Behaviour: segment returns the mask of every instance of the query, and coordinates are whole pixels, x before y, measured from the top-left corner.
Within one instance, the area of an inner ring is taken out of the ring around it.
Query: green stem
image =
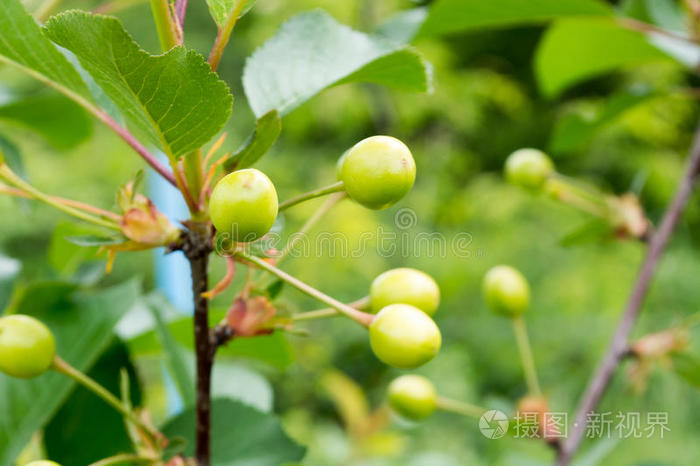
[[[180,40],[177,34],[177,29],[174,23],[174,19],[169,6],[168,0],[151,0],[150,2],[153,16],[155,23],[162,51],[165,52],[169,50],[173,47],[180,44]]]
[[[559,183],[560,191],[557,192],[556,197],[560,201],[585,212],[598,217],[605,218],[609,217],[609,210],[605,195],[596,189],[569,177],[557,173],[552,176],[553,181]]]
[[[319,318],[332,317],[342,315],[334,308],[326,308],[294,314],[290,318],[295,321],[318,319]],[[347,305],[350,307],[358,310],[362,310],[367,308],[369,304],[369,297],[365,297]]]
[[[197,205],[198,210],[199,208],[198,201],[200,198],[200,193],[202,188],[203,182],[202,160],[201,153],[201,149],[197,149],[185,155],[183,163],[185,177],[193,200]]]
[[[154,458],[145,457],[133,454],[120,454],[113,456],[109,457],[90,464],[89,466],[108,466],[113,465],[134,464],[132,463],[141,464],[154,464]]]
[[[438,397],[436,404],[438,409],[478,419],[488,410],[484,408],[476,405],[443,397]]]
[[[85,221],[114,230],[121,231],[121,228],[115,222],[100,218],[64,204],[60,202],[51,196],[46,195],[27,183],[11,171],[7,165],[0,165],[0,179],[11,185],[22,190],[36,199],[44,202],[68,214]]]
[[[260,268],[276,276],[302,292],[329,306],[345,316],[357,322],[366,327],[371,323],[375,316],[355,309],[325,294],[270,264],[258,257],[249,255],[243,252],[239,251],[234,254],[239,258],[251,262]]]
[[[344,190],[344,185],[342,181],[339,181],[333,184],[311,191],[292,198],[280,203],[279,207],[279,211],[282,211],[288,208],[305,201],[333,193],[339,192]]]
[[[126,409],[120,400],[95,381],[69,364],[58,356],[55,356],[51,368],[56,371],[67,376],[91,391],[124,416],[128,418],[132,423],[140,428],[154,440],[159,437],[159,433],[152,427],[144,423],[133,411]]]
[[[217,69],[225,48],[228,42],[233,29],[239,18],[242,10],[247,0],[239,0],[233,7],[226,21],[218,30],[216,38],[208,60],[213,71]]]
[[[536,372],[534,360],[524,320],[521,316],[515,316],[512,321],[517,344],[522,361],[523,369],[529,393],[536,396],[541,396],[541,391]]]
[[[332,194],[314,213],[304,224],[299,231],[292,236],[289,241],[276,260],[277,265],[279,265],[289,253],[297,242],[312,229],[325,214],[335,205],[347,195],[345,192],[338,192]]]

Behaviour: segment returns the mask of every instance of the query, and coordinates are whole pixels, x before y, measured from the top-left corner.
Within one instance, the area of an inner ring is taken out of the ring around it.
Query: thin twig
[[[208,61],[213,71],[217,69],[225,48],[229,40],[231,33],[237,22],[241,14],[243,8],[246,2],[245,0],[237,0],[237,3],[233,6],[225,23],[219,27],[215,41],[209,56]]]
[[[186,11],[188,4],[188,0],[176,0],[175,10],[177,15],[178,20],[180,24],[180,28],[184,30],[185,23]]]
[[[374,315],[363,312],[349,306],[325,294],[313,287],[290,275],[258,257],[249,255],[240,251],[235,253],[238,258],[254,264],[258,267],[276,276],[304,293],[333,308],[345,316],[357,322],[366,327],[373,321]]]
[[[563,445],[556,463],[561,466],[568,465],[579,447],[584,435],[588,415],[595,409],[605,392],[618,366],[628,347],[629,334],[637,319],[657,265],[681,215],[691,193],[700,169],[700,125],[696,130],[694,139],[684,176],[679,185],[675,195],[666,210],[658,229],[651,239],[645,258],[623,314],[605,354],[595,373],[591,379],[579,405],[570,436]]]
[[[109,211],[76,200],[60,197],[58,196],[46,195],[46,198],[54,202],[95,214],[110,218],[116,221],[121,221],[123,217],[114,212]],[[0,193],[28,199],[35,199],[35,197],[23,190],[3,185],[0,184]]]
[[[235,276],[235,271],[236,271],[234,258],[227,256],[225,257],[227,268],[225,276],[210,290],[203,293],[202,292],[202,296],[210,300],[224,291],[225,291],[232,282]]]
[[[0,164],[0,180],[1,180],[23,191],[32,196],[32,198],[42,201],[61,211],[80,219],[94,224],[100,226],[114,230],[121,231],[121,227],[113,220],[98,217],[79,209],[64,204],[47,195],[30,185],[17,175],[5,164]]]
[[[631,18],[626,17],[617,19],[621,25],[629,29],[644,33],[651,33],[665,36],[674,39],[695,44],[695,42],[692,38],[655,26],[651,24],[636,20]]]

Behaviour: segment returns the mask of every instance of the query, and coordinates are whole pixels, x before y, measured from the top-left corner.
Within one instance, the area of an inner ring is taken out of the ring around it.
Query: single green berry
[[[230,235],[233,240],[239,242],[247,242],[256,240],[268,232],[274,223],[278,212],[278,199],[274,185],[266,175],[255,169],[244,169],[228,174],[217,183],[213,190],[210,201],[210,214],[213,224],[220,233]]]
[[[372,136],[357,143],[341,157],[340,166],[340,177],[348,194],[353,200],[366,207],[377,210],[384,209],[396,203],[408,193],[414,184],[416,173],[416,168],[414,160],[410,151],[406,145],[397,139],[389,136]]]
[[[507,180],[516,185],[532,190],[539,190],[547,179],[554,171],[554,165],[549,157],[543,152],[537,149],[525,148],[513,152],[507,159],[505,165],[505,172]]]
[[[523,275],[517,270],[509,266],[502,265],[494,267],[488,271],[484,279],[483,286],[484,295],[488,305],[494,312],[511,317],[515,317],[520,315],[528,308],[530,299],[530,289],[527,281]]]
[[[397,268],[385,272],[376,277],[370,288],[370,301],[372,310],[376,312],[388,305],[402,303],[411,305],[430,315],[434,314],[439,304],[440,298],[440,293],[438,285],[427,273],[411,268]]]
[[[36,461],[32,461],[25,466],[61,466],[61,465],[55,462],[48,460],[40,460]]]
[[[441,344],[441,335],[437,326],[429,316],[419,309],[413,306],[405,304],[391,304],[380,310],[369,326],[369,336],[372,349],[377,358],[389,365],[400,368],[415,368],[431,360],[439,351]]]
[[[14,377],[23,378],[31,378],[43,374],[50,366],[55,356],[55,342],[51,331],[41,322],[30,316],[17,314],[0,317],[0,371]]]
[[[436,408],[437,400],[437,392],[434,386],[430,380],[422,376],[409,374],[401,376],[392,381],[388,389],[389,402],[391,406],[398,414],[409,419],[418,420],[426,418],[432,414]]]

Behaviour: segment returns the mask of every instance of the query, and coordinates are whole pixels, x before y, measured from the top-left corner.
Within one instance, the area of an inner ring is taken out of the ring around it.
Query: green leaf
[[[372,82],[406,90],[425,92],[431,89],[431,75],[425,62],[416,52],[379,35],[374,36],[355,31],[337,22],[327,13],[320,11],[299,14],[283,24],[275,36],[269,40],[247,60],[243,76],[243,86],[254,114],[259,117],[275,108],[283,115],[288,113],[326,88],[342,83],[356,81]]]
[[[696,388],[700,388],[700,358],[693,354],[685,352],[686,353],[679,353],[672,355],[673,368],[675,372],[690,384]]]
[[[105,290],[64,293],[61,300],[32,299],[32,303],[25,302],[37,293],[25,293],[25,298],[18,308],[21,312],[32,315],[45,323],[55,335],[58,354],[82,372],[88,370],[107,347],[115,325],[121,317],[134,303],[140,287],[135,280]],[[42,427],[53,415],[66,399],[74,385],[73,381],[60,374],[51,371],[31,380],[19,380],[0,374],[0,464],[12,464],[19,453],[29,441],[33,433]],[[66,283],[64,289],[73,286]]]
[[[194,381],[192,377],[181,345],[177,342],[167,326],[164,318],[165,310],[172,310],[170,304],[160,295],[154,294],[149,296],[146,303],[155,321],[155,329],[164,352],[166,366],[172,376],[185,407],[193,406],[195,402]]]
[[[80,62],[120,110],[135,132],[161,147],[171,157],[179,157],[203,145],[222,129],[230,114],[233,100],[228,88],[210,68],[203,56],[183,47],[175,47],[163,55],[152,56],[138,46],[116,18],[75,11],[70,11],[53,17],[46,23],[45,32],[53,41],[74,53]]]
[[[44,429],[44,443],[48,457],[62,464],[76,464],[87,465],[105,457],[121,453],[132,452],[133,448],[125,427],[123,416],[108,405],[104,401],[82,386],[78,386]],[[87,374],[119,398],[120,386],[120,369],[125,369],[132,381],[137,380],[135,369],[129,358],[125,345],[114,338],[112,342]],[[130,387],[130,396],[135,405],[140,405],[141,396],[138,384],[132,383]],[[95,427],[99,425],[99,435],[95,435]]]
[[[235,338],[217,351],[217,357],[245,357],[261,361],[281,369],[288,367],[292,362],[292,350],[283,332],[276,332],[269,335],[264,335],[246,338]],[[178,343],[189,349],[194,349],[193,334],[193,323],[191,317],[184,317],[168,322],[170,332]],[[131,352],[135,355],[158,353],[161,348],[155,330],[151,330],[133,338],[128,343]],[[225,317],[226,311],[214,310],[209,313],[212,326],[220,321]]]
[[[602,19],[570,19],[559,21],[548,29],[537,50],[535,66],[539,87],[546,96],[553,97],[561,93],[569,87],[587,79],[625,67],[633,66],[652,61],[667,60],[667,56],[649,43],[645,35],[621,27],[613,21]]]
[[[35,20],[28,14],[19,0],[1,0],[0,5],[0,61],[15,67],[22,68],[30,73],[51,81],[83,97],[89,97],[90,93],[76,70],[63,55],[41,32]]]
[[[523,24],[532,24],[543,23],[560,17],[579,16],[610,16],[613,12],[605,3],[594,0],[476,0],[438,0],[432,4],[427,18],[418,33],[419,37],[438,35],[478,29],[515,26]]]
[[[239,17],[244,15],[252,8],[256,1],[257,0],[206,0],[210,13],[219,28],[223,28],[225,24],[229,19],[233,9],[239,1],[243,1],[245,3],[242,9]]]
[[[89,234],[87,235],[69,236],[65,236],[65,240],[78,246],[85,247],[93,247],[120,244],[126,242],[126,238],[120,237],[101,236],[99,235]]]
[[[276,465],[301,460],[305,453],[305,448],[295,443],[286,435],[275,416],[257,410],[240,402],[226,398],[215,398],[212,402],[212,466],[261,466]],[[192,408],[168,422],[161,431],[168,437],[178,436],[189,440],[185,453],[188,457],[194,454],[194,436],[195,414]]]
[[[0,106],[0,119],[15,123],[34,131],[41,135],[47,142],[55,148],[61,150],[73,148],[88,138],[92,132],[92,122],[83,108],[64,96],[56,93],[42,93],[37,95],[23,97]]]
[[[103,260],[95,256],[97,248],[100,244],[89,244],[85,240],[81,244],[75,241],[75,237],[93,237],[97,229],[82,224],[66,223],[60,223],[54,229],[50,241],[47,258],[51,267],[64,277],[67,277],[74,273],[83,263],[89,261],[94,262]]]
[[[265,114],[256,121],[256,128],[241,148],[224,163],[224,169],[228,172],[249,167],[256,163],[259,159],[267,153],[279,136],[281,129],[281,119],[278,111],[273,109]]]
[[[420,7],[402,11],[394,15],[384,22],[375,30],[375,34],[396,42],[406,44],[412,41],[428,15],[428,9],[424,7]]]
[[[593,115],[589,112],[583,113],[572,113],[565,116],[558,121],[555,127],[549,143],[550,153],[568,153],[583,150],[599,131],[620,118],[629,110],[657,95],[648,90],[642,90],[615,94],[605,99],[600,110]]]

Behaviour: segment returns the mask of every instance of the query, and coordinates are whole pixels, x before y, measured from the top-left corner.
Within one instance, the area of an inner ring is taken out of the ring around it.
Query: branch
[[[201,234],[193,230],[189,230],[182,248],[183,252],[190,263],[194,306],[194,332],[197,374],[196,407],[196,459],[199,466],[210,466],[211,408],[211,376],[213,360],[213,350],[210,337],[208,318],[208,299],[202,295],[208,289],[208,263],[211,250],[211,241],[207,233]]]
[[[182,40],[179,22],[176,23],[168,0],[150,0],[153,17],[155,22],[161,48],[165,52],[169,50],[173,47],[181,44]]]
[[[225,23],[219,27],[215,41],[215,42],[209,56],[208,61],[211,67],[212,71],[216,70],[230,37],[231,33],[239,18],[246,2],[245,0],[238,0],[236,4],[233,7]]]
[[[629,334],[639,314],[657,265],[681,215],[691,193],[700,169],[700,125],[696,130],[685,174],[678,187],[675,196],[665,211],[660,226],[651,239],[648,250],[624,312],[602,361],[591,380],[580,402],[569,438],[562,446],[556,462],[561,466],[568,465],[583,439],[588,414],[594,410],[600,401],[627,350]]]
[[[110,128],[130,146],[157,172],[173,185],[177,186],[173,175],[162,165],[157,160],[127,129],[118,124],[115,120],[104,111],[77,93],[34,70],[9,59],[0,54],[0,63],[3,62],[23,72],[63,94],[91,113]]]
[[[186,11],[188,4],[188,0],[176,0],[175,10],[177,15],[178,20],[180,24],[180,29],[184,30]]]

